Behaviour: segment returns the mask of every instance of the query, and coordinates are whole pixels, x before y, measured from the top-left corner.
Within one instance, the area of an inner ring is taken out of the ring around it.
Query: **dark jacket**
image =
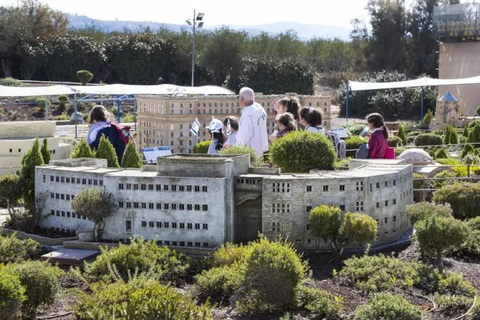
[[[117,132],[112,126],[108,125],[98,131],[95,141],[89,146],[94,150],[98,150],[99,141],[103,134],[109,140],[115,149],[119,164],[121,164],[121,163],[126,146],[126,144],[122,141],[121,141]]]

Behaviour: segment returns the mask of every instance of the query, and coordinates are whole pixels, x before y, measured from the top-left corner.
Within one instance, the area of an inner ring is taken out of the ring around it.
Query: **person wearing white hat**
[[[222,121],[219,120],[212,117],[212,120],[209,125],[208,129],[211,135],[212,139],[212,141],[208,149],[208,154],[218,154],[218,150],[222,150],[225,139],[225,138],[223,134],[223,125]]]

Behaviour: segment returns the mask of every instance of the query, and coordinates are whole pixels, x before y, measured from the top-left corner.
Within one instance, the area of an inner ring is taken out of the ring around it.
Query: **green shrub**
[[[416,147],[417,146],[441,146],[443,142],[442,138],[441,136],[429,133],[425,133],[427,134],[421,134],[416,137],[414,141]]]
[[[422,120],[422,125],[424,128],[428,128],[430,126],[431,120],[432,120],[434,116],[432,111],[429,109],[427,113],[425,115]]]
[[[18,319],[18,314],[22,305],[22,303],[26,298],[24,294],[26,289],[21,285],[20,281],[16,275],[12,274],[7,270],[0,267],[0,319],[11,320]]]
[[[346,149],[347,151],[346,156],[349,157],[355,158],[357,150],[361,147],[360,146],[368,141],[357,136],[354,136],[345,140]]]
[[[37,311],[39,307],[45,307],[51,305],[55,300],[56,295],[60,288],[60,283],[57,277],[61,274],[61,270],[56,267],[51,266],[48,262],[32,261],[28,261],[20,264],[11,264],[6,267],[5,268],[18,277],[22,286],[25,288],[25,295],[27,299],[23,302],[22,310],[29,316],[35,319]]]
[[[467,240],[465,242],[459,249],[454,251],[453,254],[462,257],[466,256],[477,259],[480,258],[480,217],[476,217],[468,220],[466,222],[470,230]]]
[[[445,170],[443,171],[438,173],[433,177],[439,179],[444,179],[442,180],[435,180],[433,184],[435,189],[439,189],[446,185],[455,183],[455,180],[451,178],[455,178],[456,176],[456,174],[452,171]]]
[[[213,260],[212,264],[214,267],[231,266],[237,263],[242,263],[248,259],[252,251],[252,247],[249,245],[226,243],[219,249],[215,252],[213,256]]]
[[[57,96],[59,97],[57,98],[59,102],[67,103],[69,100],[68,96],[66,95],[59,95],[61,96]]]
[[[0,85],[4,86],[17,87],[24,86],[23,82],[17,79],[11,78],[12,77],[8,77],[0,79]]]
[[[156,274],[162,282],[179,282],[185,275],[188,266],[183,255],[176,252],[165,246],[160,247],[153,241],[146,241],[141,238],[132,239],[130,246],[121,244],[116,248],[101,248],[102,252],[94,262],[85,264],[85,273],[95,281],[103,280],[108,281],[115,280],[110,269],[114,269],[123,280],[128,280],[129,276],[137,272],[140,274],[145,273],[152,272]]]
[[[10,236],[0,236],[0,263],[6,264],[9,263],[17,263],[22,262],[29,259],[37,258],[40,253],[40,248],[39,244],[35,241],[31,239],[23,240],[17,239],[15,234]],[[1,228],[0,233],[1,235]]]
[[[77,302],[74,308],[75,316],[80,320],[95,320],[99,319],[106,320],[124,319],[147,320],[155,319],[170,320],[213,320],[210,306],[208,303],[202,306],[198,306],[195,301],[189,299],[181,293],[169,286],[165,286],[152,279],[148,279],[144,277],[139,277],[129,281],[128,283],[121,281],[106,285],[102,283],[96,283],[91,286],[93,293],[90,295],[83,292],[79,292],[77,298]]]
[[[203,141],[196,144],[193,149],[193,153],[200,154],[206,154],[208,153],[208,149],[211,143],[211,140],[206,140],[208,141]]]
[[[70,158],[93,158],[95,157],[95,153],[90,147],[87,143],[85,139],[81,139],[80,141],[76,143],[72,152],[70,156]]]
[[[219,151],[219,154],[234,155],[241,155],[246,154],[250,155],[250,160],[251,166],[256,166],[260,164],[261,164],[261,159],[258,159],[256,152],[254,149],[246,146],[231,146],[227,148],[227,149]]]
[[[244,274],[240,265],[231,266],[215,267],[209,270],[206,270],[195,276],[195,283],[192,289],[192,294],[201,301],[205,301],[209,298],[214,302],[222,303],[229,302],[230,297],[240,288],[240,285],[244,279]]]
[[[78,70],[76,74],[77,77],[83,86],[84,86],[88,83],[93,79],[93,75],[90,71],[86,70]]]
[[[332,294],[324,290],[302,286],[300,286],[297,290],[298,307],[309,312],[309,319],[338,319],[343,308],[343,298]]]
[[[121,122],[124,123],[134,123],[135,121],[135,116],[133,114],[129,114],[127,115],[121,119]]]
[[[142,168],[143,164],[141,158],[142,160],[142,157],[138,152],[135,145],[132,140],[130,140],[126,147],[122,160],[121,166],[124,168]]]
[[[394,149],[395,153],[396,158],[397,157],[403,153],[403,152],[407,150],[407,148],[402,147],[398,147]]]
[[[109,167],[118,168],[120,167],[117,155],[115,149],[110,141],[103,134],[99,141],[98,147],[95,154],[95,158],[102,159],[106,159],[107,161],[107,166]]]
[[[397,147],[401,147],[403,144],[403,142],[401,138],[397,136],[390,136],[388,139],[388,146],[393,148]]]
[[[463,128],[465,129],[464,130],[462,136],[466,138],[468,138],[469,132],[468,126],[467,126]]]
[[[478,209],[480,206],[480,184],[476,183],[461,182],[444,186],[440,189],[435,191],[433,199],[437,203],[449,203],[453,211],[453,216],[458,219],[466,219],[473,218],[479,215],[480,211]]]
[[[460,314],[464,314],[472,305],[473,299],[468,297],[462,296],[445,295],[439,294],[435,294],[432,298],[435,302],[439,310],[442,310],[442,314],[452,316],[456,316]]]
[[[307,173],[314,169],[324,170],[328,170],[332,169],[336,158],[336,152],[331,142],[326,136],[312,133],[305,131],[297,131],[288,134],[281,139],[275,140],[270,149],[270,158],[273,163],[281,168],[283,172]]]
[[[403,145],[407,145],[407,136],[404,127],[402,123],[401,122],[398,126],[398,128],[397,137],[401,139]]]
[[[307,268],[298,255],[296,251],[290,243],[284,242],[272,242],[262,237],[260,240],[251,244],[252,252],[245,262],[245,276],[240,286],[243,290],[239,297],[238,304],[241,310],[248,313],[276,312],[290,310],[295,304],[295,297],[296,289],[304,278]]]
[[[388,293],[378,293],[364,306],[359,308],[354,319],[357,320],[371,320],[375,319],[392,320],[423,320],[427,318],[418,307],[412,304],[400,295],[395,295]]]
[[[55,120],[62,121],[70,120],[70,118],[67,113],[63,112],[61,115],[54,117]]]
[[[442,217],[452,217],[452,210],[449,204],[438,204],[426,202],[422,202],[406,206],[405,211],[412,225],[419,221],[431,216]]]
[[[475,125],[472,130],[470,130],[468,138],[468,143],[472,144],[476,149],[480,148],[480,124],[476,125]]]
[[[360,124],[354,124],[350,126],[344,126],[342,127],[346,127],[347,131],[353,136],[358,136],[364,130],[365,126],[366,125]]]
[[[452,217],[442,217],[431,216],[419,221],[415,224],[415,236],[419,243],[421,252],[437,260],[438,268],[440,272],[443,272],[443,255],[445,251],[458,248],[462,245],[467,238],[469,230],[465,223]]]
[[[446,159],[450,157],[448,153],[447,153],[445,149],[439,149],[435,154],[435,159]]]

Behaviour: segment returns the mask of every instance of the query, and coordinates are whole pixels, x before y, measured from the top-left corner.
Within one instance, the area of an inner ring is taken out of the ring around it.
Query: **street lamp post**
[[[192,52],[191,81],[191,85],[193,88],[194,84],[195,62],[195,44],[196,36],[197,20],[198,22],[198,28],[202,28],[204,24],[203,20],[204,14],[199,12],[197,16],[195,11],[194,9],[193,15],[193,19],[190,19],[186,20],[187,24],[192,27]]]

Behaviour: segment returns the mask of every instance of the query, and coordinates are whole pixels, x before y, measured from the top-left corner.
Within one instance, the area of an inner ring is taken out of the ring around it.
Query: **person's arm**
[[[239,130],[237,131],[236,144],[234,145],[241,146],[246,146],[250,141],[252,137],[253,130],[251,122],[251,117],[248,117],[245,119],[239,123]]]

